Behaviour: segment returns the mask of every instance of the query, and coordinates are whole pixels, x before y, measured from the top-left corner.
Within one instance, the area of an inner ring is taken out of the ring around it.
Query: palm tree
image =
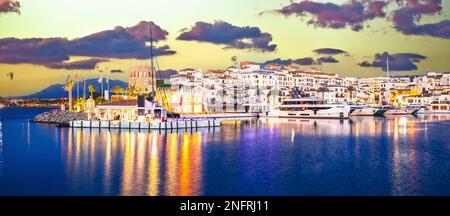
[[[69,104],[69,111],[72,112],[73,103],[72,92],[75,82],[71,80],[68,80],[66,84],[64,88],[66,88],[64,89],[68,92]]]
[[[120,93],[124,92],[124,89],[122,87],[118,86],[114,86],[111,91],[115,93],[115,95],[119,95]]]
[[[320,92],[321,92],[322,98],[323,101],[324,99],[324,92],[328,92],[330,90],[328,88],[324,87],[319,87],[317,91]]]
[[[127,96],[132,97],[137,97],[137,96],[139,92],[138,88],[135,86],[129,86],[127,90]]]
[[[89,93],[90,91],[90,97],[93,98],[93,94],[95,91],[95,87],[93,85],[89,85],[88,88]]]
[[[82,97],[75,100],[74,108],[75,108],[77,112],[79,112],[83,111],[86,105],[86,101],[85,98]]]
[[[350,95],[349,94],[350,98],[350,101],[352,101],[353,91],[355,91],[356,90],[354,86],[352,85],[351,85],[347,87],[347,91],[348,91]]]

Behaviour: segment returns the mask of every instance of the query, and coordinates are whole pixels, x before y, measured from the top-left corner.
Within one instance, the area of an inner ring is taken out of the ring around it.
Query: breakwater
[[[60,124],[64,124],[68,125],[71,121],[80,120],[87,120],[87,115],[84,113],[73,112],[63,111],[56,109],[36,115],[32,120],[33,122],[42,123]]]

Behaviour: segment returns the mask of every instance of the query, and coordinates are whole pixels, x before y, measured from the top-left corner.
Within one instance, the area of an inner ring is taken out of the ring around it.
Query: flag
[[[68,82],[70,78],[70,74],[69,74],[66,80],[66,82]]]
[[[99,82],[97,83],[102,83],[103,77],[102,76],[97,80]]]
[[[109,77],[106,78],[106,83],[110,84],[109,83]]]

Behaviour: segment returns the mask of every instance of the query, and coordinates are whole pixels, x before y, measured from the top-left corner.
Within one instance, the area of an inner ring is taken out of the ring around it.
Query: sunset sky
[[[204,69],[221,69],[232,65],[231,57],[236,56],[239,61],[253,61],[262,63],[279,58],[285,64],[296,64],[303,68],[313,66],[320,68],[325,72],[349,76],[367,77],[384,75],[385,59],[389,56],[395,75],[423,74],[429,71],[450,72],[450,0],[304,0],[169,0],[94,0],[22,0],[18,1],[0,0],[0,96],[11,96],[26,95],[40,90],[52,84],[64,82],[69,74],[79,74],[81,79],[98,77],[102,74],[113,79],[127,80],[127,71],[130,66],[148,64],[148,28],[152,30],[158,62],[161,70],[170,69],[178,70],[189,67]],[[120,70],[124,73],[110,73],[111,70]],[[7,76],[11,71],[14,75],[13,79]]]

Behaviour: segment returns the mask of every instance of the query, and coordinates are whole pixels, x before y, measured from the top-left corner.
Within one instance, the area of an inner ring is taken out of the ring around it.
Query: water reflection
[[[361,117],[345,120],[271,119],[255,119],[243,121],[229,121],[219,130],[213,131],[207,130],[172,132],[165,133],[131,130],[133,131],[76,129],[60,130],[62,158],[64,162],[67,181],[70,186],[70,194],[141,195],[199,195],[210,194],[211,187],[218,189],[214,181],[221,182],[214,169],[223,168],[222,172],[231,174],[231,186],[219,185],[225,188],[241,184],[240,178],[265,184],[264,191],[242,193],[247,194],[271,193],[281,195],[293,193],[297,195],[315,193],[308,190],[316,189],[318,183],[313,178],[326,179],[329,171],[338,176],[332,179],[345,190],[336,194],[343,194],[362,191],[361,194],[420,194],[420,190],[424,167],[430,164],[418,149],[422,148],[419,142],[428,139],[426,131],[429,125],[450,120],[450,115],[406,116],[381,118],[377,117]],[[323,194],[331,194],[335,188],[329,188]],[[378,188],[371,192],[367,184]],[[220,161],[212,161],[207,158],[217,157]],[[299,179],[304,188],[295,184]],[[237,189],[229,193],[240,194]],[[356,178],[352,172],[359,173]],[[214,154],[219,151],[220,157]],[[283,184],[287,188],[279,188]],[[297,188],[290,191],[290,187]]]
[[[202,191],[202,135],[214,132],[200,131],[162,134],[158,132],[101,130],[79,129],[68,129],[68,135],[67,148],[63,148],[67,179],[70,183],[72,192],[79,192],[93,190],[101,190],[101,194],[138,195],[200,195]]]
[[[2,127],[3,127],[1,119],[1,116],[0,118],[0,178],[3,174],[3,134],[2,130],[3,131]]]

